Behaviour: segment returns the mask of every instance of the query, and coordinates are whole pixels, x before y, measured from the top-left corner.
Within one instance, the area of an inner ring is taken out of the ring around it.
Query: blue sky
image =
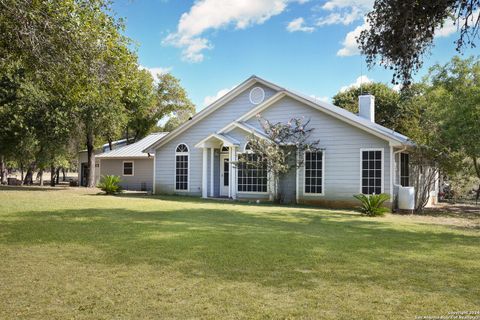
[[[380,67],[368,71],[363,59],[357,52],[354,38],[365,25],[364,16],[371,8],[374,0],[199,0],[195,1],[161,0],[114,0],[113,9],[118,16],[125,19],[126,29],[125,33],[136,42],[140,64],[155,73],[169,71],[181,81],[198,110],[253,74],[257,75],[278,84],[321,99],[329,99],[342,88],[358,82],[363,70],[363,81],[375,80],[390,83],[392,73]],[[448,22],[437,34],[435,46],[429,55],[425,57],[425,67],[416,75],[417,80],[424,74],[428,67],[438,62],[445,63],[456,54],[453,43],[458,33],[452,23]],[[467,49],[466,54],[474,52]]]

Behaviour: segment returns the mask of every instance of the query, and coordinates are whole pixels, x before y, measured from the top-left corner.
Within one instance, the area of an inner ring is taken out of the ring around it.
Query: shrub
[[[113,175],[107,175],[101,177],[101,180],[98,186],[98,187],[108,195],[112,195],[120,192],[121,191],[120,180],[121,182],[120,177]]]
[[[373,194],[374,195],[366,195],[362,194],[354,195],[354,197],[360,201],[362,205],[361,204],[360,210],[364,215],[371,216],[380,216],[384,214],[390,210],[383,206],[384,202],[390,199],[390,195],[382,193],[377,195]]]

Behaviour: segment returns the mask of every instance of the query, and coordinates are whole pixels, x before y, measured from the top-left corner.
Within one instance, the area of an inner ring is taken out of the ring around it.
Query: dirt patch
[[[432,224],[447,225],[456,228],[476,230],[480,231],[480,206],[476,206],[471,204],[459,204],[441,203],[434,206],[435,207],[426,208],[423,213],[419,214],[407,215],[402,216],[404,219]]]

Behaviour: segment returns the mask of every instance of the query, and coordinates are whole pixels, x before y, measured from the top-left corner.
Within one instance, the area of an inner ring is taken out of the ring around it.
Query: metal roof
[[[97,155],[96,157],[101,159],[116,158],[148,158],[148,153],[144,153],[143,150],[150,145],[156,142],[168,134],[168,132],[161,132],[157,133],[153,133],[138,141],[132,144]]]

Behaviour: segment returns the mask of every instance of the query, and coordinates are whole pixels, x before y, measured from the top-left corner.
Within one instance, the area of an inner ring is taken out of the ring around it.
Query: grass
[[[434,218],[388,215],[382,218],[367,218],[350,211],[331,211],[305,207],[285,207],[209,201],[182,197],[102,196],[81,188],[64,190],[0,188],[0,319],[91,319],[132,318],[279,319],[301,318],[314,319],[411,319],[417,316],[442,316],[450,312],[480,310],[480,229],[470,224],[449,224],[445,219],[440,223]]]

